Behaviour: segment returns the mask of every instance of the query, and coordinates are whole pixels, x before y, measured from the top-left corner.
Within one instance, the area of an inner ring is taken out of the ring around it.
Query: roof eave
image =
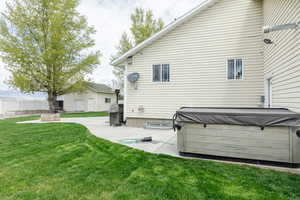
[[[115,92],[114,91],[108,92],[110,91],[101,91],[101,92],[92,87],[88,86],[87,85],[87,90],[88,88],[91,92],[92,91],[96,93],[109,94],[115,94]]]
[[[160,31],[149,38],[118,58],[111,63],[111,65],[116,66],[117,66],[123,63],[129,57],[134,55],[144,48],[171,31],[177,27],[190,19],[200,12],[206,9],[216,3],[219,0],[206,0],[201,3],[201,4],[190,11],[184,15],[180,18],[174,21],[168,25]]]

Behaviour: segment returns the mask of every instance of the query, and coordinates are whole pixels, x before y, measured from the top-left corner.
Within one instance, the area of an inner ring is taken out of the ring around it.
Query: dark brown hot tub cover
[[[279,126],[300,127],[300,113],[296,113],[291,111],[287,109],[275,109],[253,108],[200,108],[184,107],[177,111],[174,119],[178,122],[187,122],[205,124],[219,124],[240,125],[257,126],[262,127],[275,126]]]

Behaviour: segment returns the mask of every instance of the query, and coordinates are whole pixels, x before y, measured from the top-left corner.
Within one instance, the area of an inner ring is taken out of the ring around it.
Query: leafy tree
[[[122,35],[121,39],[120,40],[118,48],[117,46],[118,51],[117,55],[120,56],[131,49],[132,47],[133,49],[133,45],[131,40],[126,32],[125,31]]]
[[[149,10],[146,11],[141,8],[136,8],[134,14],[131,15],[131,17],[132,25],[130,29],[133,36],[134,37],[135,45],[137,45],[145,40],[154,34],[159,31],[164,27],[164,23],[160,17],[157,21],[154,18],[153,11]]]
[[[150,9],[146,11],[141,8],[136,8],[134,12],[131,16],[131,20],[132,24],[130,28],[131,34],[133,37],[133,42],[131,39],[129,35],[125,32],[122,34],[121,38],[117,47],[117,54],[113,56],[112,57],[112,61],[113,60],[122,55],[128,51],[132,48],[145,40],[162,29],[164,27],[164,23],[162,19],[160,18],[156,20],[154,17],[153,13]]]
[[[122,55],[128,51],[132,48],[133,48],[133,45],[131,40],[126,32],[123,33],[118,46],[117,49],[118,50],[117,54],[112,56],[111,59],[112,60],[113,60],[117,58]],[[123,77],[124,71],[125,70],[121,67],[114,67],[114,71],[113,71],[116,76],[119,80],[119,85],[122,89],[123,86],[124,76]]]
[[[124,32],[117,47],[117,54],[113,56],[112,56],[111,60],[113,60],[117,58],[130,50],[130,49],[139,44],[159,31],[164,27],[164,23],[162,19],[161,18],[157,19],[154,19],[153,11],[149,10],[146,11],[141,8],[136,8],[134,12],[131,16],[131,20],[132,24],[130,28],[131,34],[133,37],[133,42],[130,38],[126,32]],[[124,69],[120,67],[115,67],[114,69],[114,73],[118,78],[120,82],[123,82]]]
[[[7,68],[12,74],[9,83],[12,87],[20,89],[24,93],[44,92],[48,94],[49,110],[55,113],[57,96],[63,95],[68,93],[84,91],[86,85],[85,77],[90,74],[99,62],[100,52],[98,51],[93,52],[88,50],[95,45],[94,41],[90,36],[95,33],[94,28],[88,26],[86,18],[80,15],[75,9],[79,4],[79,0],[12,0],[12,2],[6,4],[6,11],[1,14],[0,27],[0,55]]]

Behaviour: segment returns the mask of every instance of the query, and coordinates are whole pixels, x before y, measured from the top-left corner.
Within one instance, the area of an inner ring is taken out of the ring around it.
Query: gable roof
[[[204,0],[202,3],[187,13],[169,24],[160,31],[155,34],[130,50],[118,58],[114,60],[111,64],[114,66],[116,66],[124,62],[127,58],[132,56],[139,52],[141,50],[168,33],[173,30],[178,26],[184,23],[193,17],[200,12],[201,12],[205,10],[216,3],[219,0]]]
[[[111,88],[104,84],[100,84],[96,83],[88,82],[88,86],[87,87],[91,90],[97,93],[115,94],[113,93],[115,93],[112,88]]]

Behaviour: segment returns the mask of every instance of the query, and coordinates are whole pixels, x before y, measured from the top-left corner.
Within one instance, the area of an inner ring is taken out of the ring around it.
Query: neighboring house
[[[64,95],[60,98],[63,102],[63,110],[67,112],[91,112],[104,111],[108,111],[112,103],[116,103],[116,96],[114,91],[109,87],[103,84],[92,83],[88,83],[88,88],[85,92],[81,93],[75,93]]]
[[[183,106],[204,107],[281,107],[288,108],[300,112],[300,30],[295,28],[273,32],[267,34],[263,33],[263,26],[270,26],[300,22],[300,0],[205,0],[202,4],[167,26],[161,31],[137,46],[113,62],[113,66],[124,66],[126,75],[135,72],[139,73],[140,77],[136,84],[125,80],[125,97],[124,101],[125,109],[124,114],[129,126],[143,126],[145,122],[170,119],[177,109]],[[263,39],[270,39],[274,44],[266,44]]]

